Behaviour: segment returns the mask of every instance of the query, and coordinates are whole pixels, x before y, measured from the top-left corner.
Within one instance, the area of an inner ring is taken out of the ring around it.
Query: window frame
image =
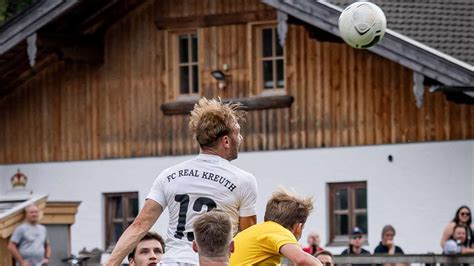
[[[136,190],[136,192],[121,192],[107,193],[103,193],[104,201],[105,217],[104,221],[105,237],[105,248],[108,249],[114,247],[116,243],[112,242],[113,236],[113,232],[114,228],[113,224],[118,222],[122,222],[122,226],[123,232],[129,225],[127,224],[133,222],[136,217],[129,216],[128,211],[129,203],[129,199],[136,198],[138,206],[137,207],[139,211],[139,194]],[[117,197],[122,197],[122,218],[117,218],[113,217],[114,213],[114,208],[113,201],[110,199]]]
[[[275,56],[276,46],[276,42],[278,42],[277,23],[276,21],[265,21],[263,22],[259,22],[249,23],[249,34],[250,44],[249,61],[251,64],[249,76],[250,76],[251,85],[253,95],[269,96],[276,95],[287,95],[287,78],[286,51],[285,47],[282,47],[283,53],[281,56]],[[272,60],[273,68],[274,87],[270,89],[264,88],[263,79],[264,74],[263,71],[263,63],[264,59],[262,51],[263,47],[262,33],[264,29],[273,28],[276,32],[272,36],[272,57],[265,57],[266,60]],[[279,60],[283,60],[283,79],[284,83],[282,88],[276,87],[277,81],[277,74],[276,61]]]
[[[168,48],[166,50],[168,53],[168,64],[167,62],[168,70],[168,78],[169,86],[173,94],[169,100],[190,100],[199,99],[201,92],[201,81],[202,77],[201,72],[201,48],[199,30],[194,28],[189,29],[177,30],[170,30],[166,31]],[[191,36],[195,34],[197,38],[197,61],[192,63],[192,42],[190,37],[188,40],[188,63],[180,63],[180,53],[179,40],[180,36],[185,35]],[[190,68],[189,75],[189,93],[185,94],[181,94],[180,79],[180,67],[186,65]],[[193,72],[192,70],[193,66],[197,66],[198,79],[197,82],[197,93],[193,93]]]
[[[349,242],[349,237],[352,229],[356,226],[355,214],[366,214],[367,218],[367,227],[364,233],[364,236],[367,242],[369,226],[368,221],[368,198],[367,181],[356,181],[354,182],[350,182],[328,183],[328,188],[329,216],[329,238],[328,245],[332,245],[336,246],[343,245],[347,245]],[[348,229],[348,235],[336,235],[336,225],[335,220],[336,214],[344,214],[347,213],[349,222]],[[343,188],[346,188],[348,192],[348,207],[347,211],[343,210],[336,210],[335,207],[336,191]],[[356,200],[355,199],[356,195],[355,190],[361,188],[365,188],[367,193],[366,202],[366,209],[355,209]]]

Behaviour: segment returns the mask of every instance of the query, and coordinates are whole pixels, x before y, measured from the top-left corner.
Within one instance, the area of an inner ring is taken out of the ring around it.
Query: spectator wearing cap
[[[349,248],[345,249],[341,254],[342,255],[356,255],[365,254],[369,254],[371,253],[367,250],[363,249],[362,246],[364,244],[365,240],[363,233],[363,230],[358,227],[354,227],[351,234]]]
[[[394,227],[390,225],[387,225],[383,227],[382,232],[382,240],[379,244],[374,250],[374,254],[391,254],[389,255],[398,254],[404,254],[403,250],[398,246],[395,245],[394,240],[393,240],[396,233]]]

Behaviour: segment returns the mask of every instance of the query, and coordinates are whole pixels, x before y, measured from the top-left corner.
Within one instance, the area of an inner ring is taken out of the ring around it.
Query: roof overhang
[[[372,52],[386,58],[434,80],[449,86],[471,86],[474,82],[474,67],[468,64],[427,46],[412,39],[391,30],[387,29],[384,37],[380,43],[375,46],[368,49]],[[336,36],[340,36],[338,28],[338,18],[343,9],[339,7],[323,1],[272,0],[260,0],[264,3],[305,22],[330,33]]]
[[[64,12],[72,7],[80,1],[78,0],[39,0],[0,28],[0,55],[7,51],[48,23],[64,13]]]
[[[19,223],[23,221],[24,217],[24,209],[28,206],[34,204],[41,210],[45,209],[47,199],[47,195],[12,195],[8,196],[0,196],[0,202],[20,202],[20,203],[9,209],[4,212],[0,213],[0,239],[5,239],[9,237],[12,233],[15,228]]]

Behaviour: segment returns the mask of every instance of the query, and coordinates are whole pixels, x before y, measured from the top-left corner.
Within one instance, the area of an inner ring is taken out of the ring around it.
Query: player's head
[[[158,234],[154,232],[148,232],[140,241],[132,252],[128,255],[128,259],[131,266],[157,265],[160,261],[165,251],[165,243],[162,237]]]
[[[202,149],[211,149],[218,150],[225,159],[232,160],[236,159],[238,155],[238,150],[242,141],[242,137],[240,134],[240,126],[239,121],[243,121],[243,119],[245,112],[239,109],[240,104],[223,103],[219,100],[202,98],[198,102],[191,113],[189,125],[192,133]]]
[[[325,266],[332,266],[334,265],[333,254],[330,252],[326,250],[321,250],[315,254],[315,257]]]
[[[213,210],[199,216],[193,223],[193,227],[195,239],[193,242],[193,250],[198,253],[200,257],[205,257],[209,259],[226,258],[228,261],[229,253],[233,251],[232,230],[232,225],[229,216],[225,212],[218,210]]]
[[[298,240],[301,236],[302,230],[307,218],[313,209],[312,197],[300,197],[296,195],[292,195],[282,188],[279,189],[279,190],[273,193],[271,199],[267,202],[264,221],[273,221],[292,231]]]

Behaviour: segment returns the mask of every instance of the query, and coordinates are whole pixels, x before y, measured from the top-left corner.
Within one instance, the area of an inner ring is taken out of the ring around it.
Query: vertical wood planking
[[[176,0],[147,2],[111,26],[106,34],[104,64],[96,65],[56,61],[18,88],[0,106],[0,162],[9,163],[159,156],[196,153],[197,148],[187,127],[188,116],[164,116],[160,109],[161,104],[175,99],[176,93],[171,90],[169,75],[176,75],[167,66],[169,42],[166,31],[156,29],[154,22],[157,17],[180,17],[272,9],[260,2],[251,0],[223,1]],[[425,92],[425,105],[420,109],[416,108],[412,88],[412,71],[386,59],[381,58],[365,50],[355,50],[342,43],[323,42],[310,38],[303,26],[289,25],[285,56],[285,64],[287,93],[296,99],[291,108],[249,112],[242,130],[245,136],[243,150],[275,150],[293,148],[309,148],[466,139],[474,138],[474,111],[472,106],[447,102],[443,94]],[[228,98],[256,96],[261,93],[251,86],[257,70],[253,61],[255,50],[248,24],[206,27],[198,29],[199,41],[200,84],[203,96]],[[224,63],[229,64],[229,88],[220,91],[209,73],[215,69],[221,69]]]

